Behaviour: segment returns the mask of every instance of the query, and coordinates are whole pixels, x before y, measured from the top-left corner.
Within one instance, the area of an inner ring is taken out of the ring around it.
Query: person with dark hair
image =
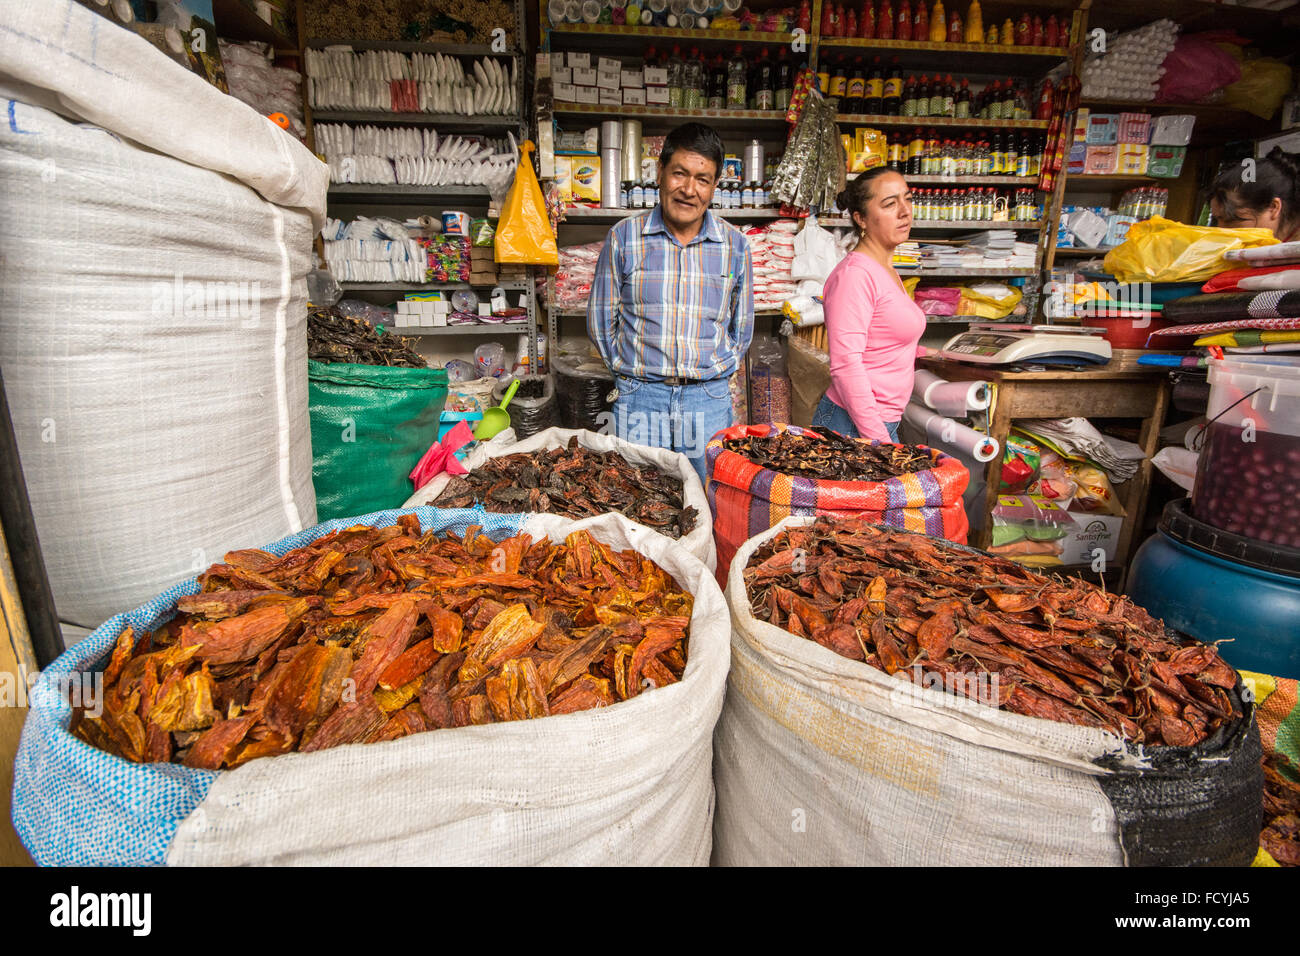
[[[882,166],[860,174],[840,197],[840,205],[848,210],[859,238],[854,248],[832,271],[825,284],[824,301],[831,383],[814,414],[813,423],[845,435],[891,442],[897,441],[898,426],[912,391],[916,357],[926,352],[917,346],[926,326],[924,313],[909,296],[891,262],[895,248],[908,239],[912,220],[911,192],[902,174]]]
[[[712,127],[688,122],[667,135],[659,159],[660,202],[651,211],[622,220],[609,231],[597,264],[587,311],[587,331],[615,378],[617,397],[612,415],[617,434],[628,441],[684,452],[704,481],[704,448],[715,433],[734,424],[729,381],[751,344],[754,322],[751,257],[746,235],[708,210],[723,167],[723,143]]]
[[[1237,164],[1219,173],[1210,189],[1210,205],[1215,225],[1230,228],[1257,227],[1271,230],[1280,242],[1300,240],[1300,154],[1286,152],[1276,145],[1264,158],[1254,161],[1252,174],[1246,163]]]

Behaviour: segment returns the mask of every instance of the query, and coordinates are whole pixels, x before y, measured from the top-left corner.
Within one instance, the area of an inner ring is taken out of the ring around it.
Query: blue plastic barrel
[[[1300,679],[1300,549],[1274,546],[1217,529],[1190,516],[1188,498],[1170,502],[1164,510],[1158,532],[1140,546],[1129,573],[1127,592],[1132,600],[1175,629],[1206,642],[1232,640],[1219,646],[1223,658],[1235,668]]]

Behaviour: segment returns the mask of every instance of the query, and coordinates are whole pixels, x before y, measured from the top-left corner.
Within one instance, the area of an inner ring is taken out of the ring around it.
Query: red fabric
[[[408,476],[414,484],[414,490],[418,491],[437,475],[445,471],[449,474],[456,475],[466,474],[467,470],[459,460],[455,458],[455,452],[473,439],[472,433],[466,421],[461,420],[445,435],[441,442],[435,441],[421,458]]]
[[[1300,268],[1295,263],[1289,264],[1254,268],[1234,269],[1220,273],[1209,280],[1202,286],[1201,293],[1214,293],[1237,290],[1239,281],[1244,278],[1291,270]]]

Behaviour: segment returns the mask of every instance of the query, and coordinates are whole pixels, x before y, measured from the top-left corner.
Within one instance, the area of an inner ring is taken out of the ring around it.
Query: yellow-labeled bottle
[[[1010,46],[1015,44],[1015,25],[1011,19],[1007,18],[1002,25],[1001,30],[1000,41],[1002,45]]]
[[[930,15],[930,29],[928,38],[930,42],[944,42],[947,38],[947,22],[945,9],[941,0],[935,0]]]
[[[981,43],[984,39],[984,30],[982,22],[982,13],[979,0],[971,0],[966,17],[965,42],[970,43]]]
[[[990,45],[995,45],[999,44],[999,34],[997,24],[989,24],[984,42]]]

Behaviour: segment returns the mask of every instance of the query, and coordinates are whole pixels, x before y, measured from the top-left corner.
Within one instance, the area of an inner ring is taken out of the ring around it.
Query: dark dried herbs
[[[685,506],[683,481],[649,466],[633,465],[616,452],[596,452],[581,445],[575,436],[563,447],[530,453],[517,453],[489,459],[466,476],[452,477],[437,498],[427,503],[439,508],[464,508],[478,504],[493,513],[541,512],[579,518],[614,512],[676,539],[695,529],[698,517],[695,507]]]
[[[755,551],[744,574],[754,616],[884,672],[1022,714],[1108,730],[1130,741],[1154,745],[1192,746],[1242,714],[1233,692],[1238,676],[1211,645],[1177,639],[1140,607],[1081,580],[1042,576],[1014,563],[920,535],[884,529],[861,519],[819,519],[808,527],[787,529]]]
[[[723,449],[736,453],[759,466],[784,474],[818,479],[854,481],[880,481],[933,467],[932,459],[926,450],[911,445],[870,443],[846,438],[828,429],[814,427],[806,430],[821,438],[783,432],[770,435],[728,439],[723,442]]]
[[[178,599],[178,616],[149,634],[123,630],[107,664],[101,713],[75,712],[70,731],[83,741],[132,762],[172,762],[203,769],[233,768],[258,757],[398,738],[421,731],[563,714],[612,704],[680,680],[686,665],[692,600],[662,568],[631,550],[618,552],[581,531],[558,544],[521,535],[496,543],[471,528],[464,538],[424,533],[412,514],[388,528],[353,525],[279,557],[261,550],[234,551],[199,577],[201,593]]]
[[[1293,779],[1298,771],[1276,752],[1264,760],[1263,829],[1259,844],[1279,865],[1289,867],[1300,866],[1300,784]]]
[[[368,323],[340,313],[334,307],[312,308],[308,315],[308,355],[311,360],[326,363],[346,363],[393,367],[426,368],[429,364],[414,350],[412,341],[386,332],[382,336]]]

